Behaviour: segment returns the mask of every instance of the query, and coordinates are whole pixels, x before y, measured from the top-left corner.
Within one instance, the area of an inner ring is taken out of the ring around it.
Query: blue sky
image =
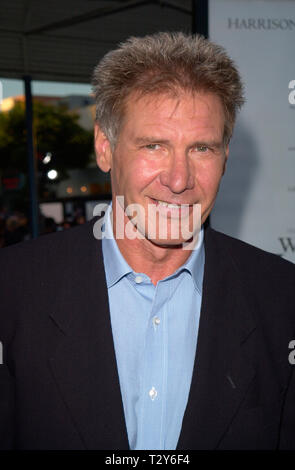
[[[32,81],[32,93],[36,95],[63,96],[74,94],[83,95],[89,95],[91,92],[91,86],[86,84],[69,83],[61,82],[54,82],[36,81]],[[24,86],[22,80],[10,79],[5,79],[0,77],[2,84],[3,98],[6,98],[12,96],[24,94]]]

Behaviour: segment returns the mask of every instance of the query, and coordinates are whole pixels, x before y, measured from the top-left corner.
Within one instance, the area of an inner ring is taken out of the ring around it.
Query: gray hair
[[[243,87],[239,73],[233,61],[228,55],[224,48],[198,35],[189,35],[179,32],[174,33],[162,32],[142,37],[132,37],[121,43],[117,49],[111,51],[104,56],[94,70],[92,82],[96,105],[96,120],[114,148],[124,115],[124,106],[127,98],[133,91],[143,95],[148,94],[171,92],[175,94],[180,90],[195,92],[200,91],[213,93],[220,97],[225,114],[224,144],[228,143],[232,134],[237,112],[244,103]]]

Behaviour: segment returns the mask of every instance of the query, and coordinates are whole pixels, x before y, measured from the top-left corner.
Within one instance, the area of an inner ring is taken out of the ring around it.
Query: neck
[[[124,229],[124,237],[117,236],[116,229],[116,211],[114,207],[113,216],[113,231],[119,250],[131,268],[136,272],[142,272],[149,276],[153,284],[156,285],[158,281],[174,273],[178,268],[184,264],[191,254],[191,250],[184,250],[182,245],[158,245],[146,238],[137,238],[131,239],[126,237],[126,232]],[[124,213],[124,220],[125,226],[129,219]]]
[[[158,246],[147,240],[130,240],[126,239],[117,239],[117,244],[123,256],[132,269],[136,272],[143,272],[149,276],[153,284],[156,285],[158,281],[172,274],[181,266],[183,265],[190,255],[191,251],[182,249],[181,247],[166,247]]]

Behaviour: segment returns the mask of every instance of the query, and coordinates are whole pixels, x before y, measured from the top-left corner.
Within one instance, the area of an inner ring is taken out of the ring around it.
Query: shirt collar
[[[106,277],[107,287],[110,287],[116,283],[123,277],[127,274],[133,271],[121,253],[119,249],[116,241],[113,235],[113,231],[110,214],[112,209],[112,204],[111,202],[105,213],[103,226],[105,233],[105,238],[102,239],[102,250],[103,254]]]
[[[112,204],[111,202],[105,213],[103,226],[105,231],[105,236],[102,240],[102,246],[107,286],[108,288],[112,286],[125,276],[133,271],[121,253],[114,237],[110,214],[112,209]],[[203,237],[204,239],[204,230],[202,225],[199,235],[197,244],[186,262],[176,270],[173,274],[166,278],[167,279],[177,276],[180,272],[185,271],[190,273],[194,282],[196,290],[200,293],[202,292],[202,286],[205,254]]]
[[[197,244],[189,257],[186,262],[175,271],[171,276],[176,276],[179,272],[186,271],[190,273],[194,282],[195,287],[201,295],[202,289],[203,277],[205,257],[204,242],[204,230],[203,225],[199,233]]]

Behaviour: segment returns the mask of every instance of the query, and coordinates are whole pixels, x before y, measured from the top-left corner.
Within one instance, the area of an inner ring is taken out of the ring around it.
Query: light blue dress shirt
[[[179,437],[190,388],[196,348],[201,304],[204,261],[203,227],[200,233],[197,246],[185,263],[171,275],[159,281],[155,287],[148,276],[143,272],[135,273],[122,255],[114,238],[110,216],[111,205],[105,215],[105,233],[108,238],[103,238],[102,246],[109,301],[113,337],[126,424],[130,448],[134,450],[172,450],[176,448]]]

